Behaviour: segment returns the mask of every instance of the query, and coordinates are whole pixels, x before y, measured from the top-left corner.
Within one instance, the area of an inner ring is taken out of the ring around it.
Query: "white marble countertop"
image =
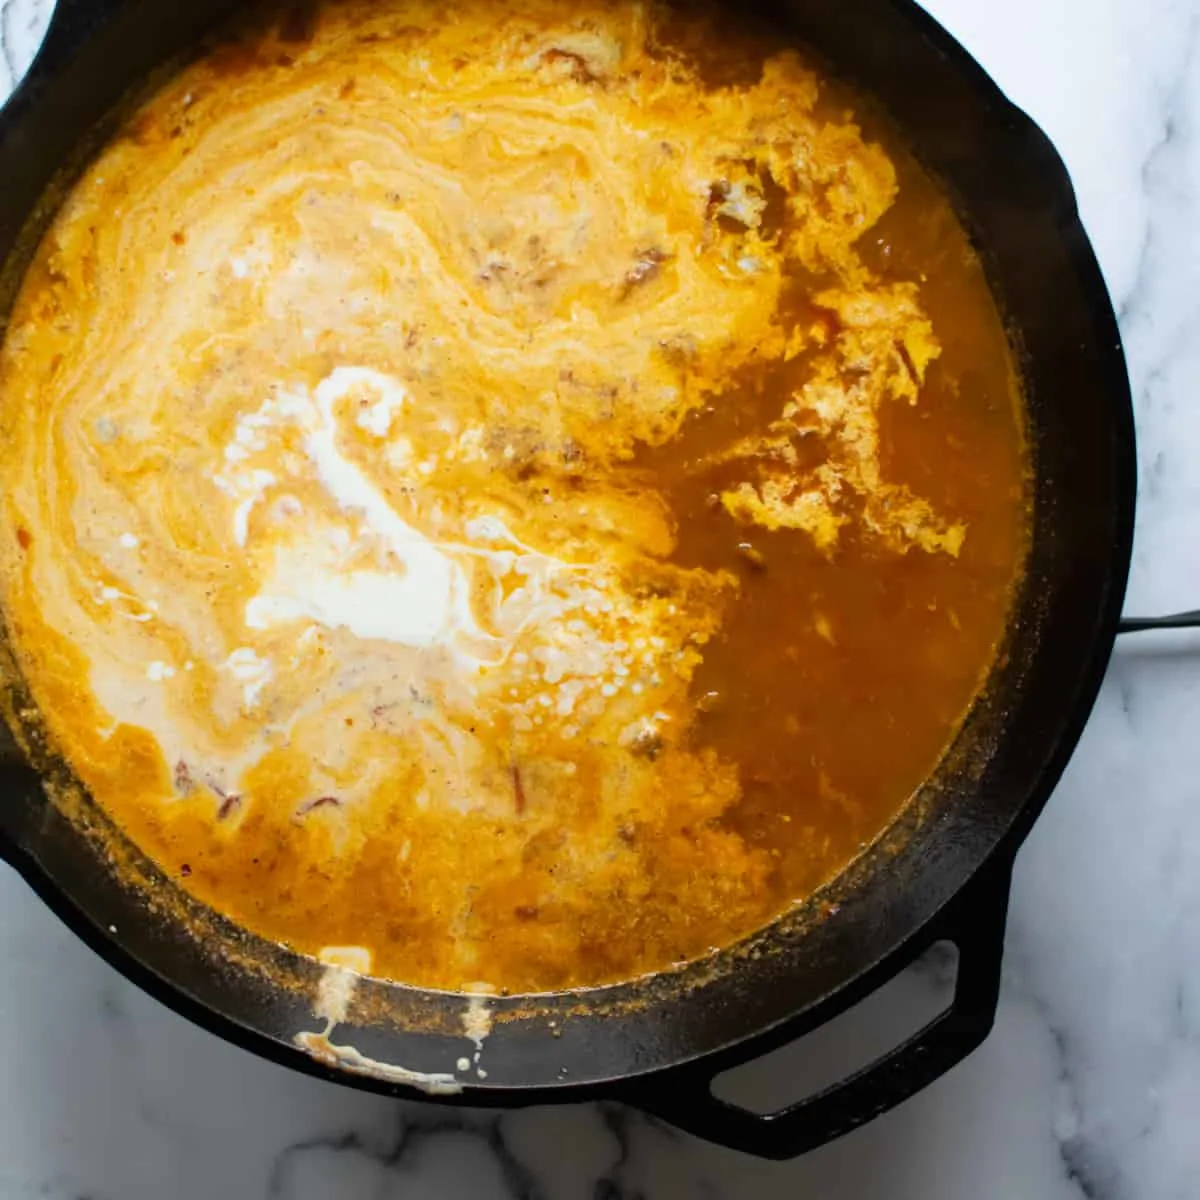
[[[495,1115],[392,1102],[296,1076],[219,1041],[140,994],[74,939],[10,870],[0,868],[0,1196],[134,1200],[393,1198],[588,1200],[811,1196],[831,1200],[1069,1200],[1183,1200],[1200,1195],[1200,782],[1194,738],[1200,711],[1200,640],[1146,634],[1120,647],[1080,750],[1018,861],[1007,941],[1004,990],[995,1030],[981,1051],[929,1090],[864,1130],[790,1164],[770,1164],[711,1148],[619,1107],[586,1106]],[[1120,313],[1137,401],[1142,489],[1129,611],[1150,614],[1200,605],[1200,0],[930,0],[929,6],[1054,140],[1073,173],[1083,214]],[[914,972],[841,1035],[841,1047],[867,1044],[940,994],[939,971]],[[0,96],[35,49],[51,0],[0,0]],[[795,1055],[757,1070],[787,1077],[797,1070]]]

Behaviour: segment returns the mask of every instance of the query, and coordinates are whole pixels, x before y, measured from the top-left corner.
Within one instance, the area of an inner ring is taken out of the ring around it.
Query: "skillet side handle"
[[[894,1049],[844,1080],[774,1113],[756,1114],[712,1095],[713,1079],[725,1069],[691,1065],[668,1072],[628,1094],[627,1101],[679,1128],[711,1142],[760,1157],[778,1160],[793,1158],[848,1133],[903,1102],[955,1066],[982,1043],[992,1027],[997,1006],[1012,864],[1011,860],[988,864],[939,916],[908,955],[905,967],[937,941],[952,941],[958,949],[959,961],[953,1001],[943,1013]]]

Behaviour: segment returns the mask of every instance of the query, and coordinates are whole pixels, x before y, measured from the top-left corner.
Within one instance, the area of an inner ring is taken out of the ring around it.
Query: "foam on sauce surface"
[[[1022,447],[1004,337],[978,267],[944,201],[897,148],[882,149],[799,57],[644,5],[387,1],[321,7],[307,30],[258,29],[190,66],[153,96],[85,174],[36,255],[0,354],[3,604],[22,668],[54,739],[96,797],[184,887],[257,930],[315,954],[322,945],[368,946],[376,972],[417,984],[532,989],[603,982],[678,963],[752,930],[829,878],[892,818],[938,758],[992,658],[1022,546]]]

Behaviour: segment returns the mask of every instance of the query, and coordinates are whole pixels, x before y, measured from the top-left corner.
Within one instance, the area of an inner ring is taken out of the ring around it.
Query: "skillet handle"
[[[989,863],[941,913],[906,952],[903,969],[937,941],[952,941],[960,957],[953,1001],[945,1011],[901,1044],[844,1080],[778,1111],[760,1115],[712,1095],[713,1078],[736,1063],[719,1066],[689,1064],[642,1083],[627,1096],[629,1102],[677,1127],[709,1141],[764,1158],[780,1160],[795,1157],[843,1135],[890,1110],[943,1075],[982,1043],[992,1027],[998,998],[1012,862]]]
[[[1152,630],[1175,630],[1196,628],[1200,627],[1200,610],[1166,616],[1148,618],[1128,617],[1122,618],[1118,626],[1117,634],[1122,634]]]

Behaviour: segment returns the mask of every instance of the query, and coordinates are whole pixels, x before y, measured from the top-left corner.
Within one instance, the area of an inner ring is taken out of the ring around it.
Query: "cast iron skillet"
[[[576,995],[495,998],[495,1025],[478,1064],[450,1102],[512,1105],[607,1097],[627,1101],[710,1140],[768,1157],[790,1157],[866,1122],[929,1083],[982,1042],[994,1018],[1012,858],[1065,766],[1093,703],[1117,630],[1130,553],[1136,485],[1131,401],[1117,326],[1098,268],[1079,221],[1066,171],[1047,140],[952,39],[909,0],[783,0],[773,12],[784,38],[802,39],[887,110],[924,164],[945,182],[985,261],[1024,374],[1035,475],[1031,555],[1004,652],[957,743],[891,835],[805,909],[736,948],[682,971]],[[0,839],[4,855],[63,919],[110,963],[173,1008],[235,1043],[293,1068],[376,1091],[413,1094],[380,1074],[324,1065],[295,1047],[295,1034],[322,1027],[311,1012],[320,968],[235,927],[185,898],[86,802],[69,816],[45,797],[43,778],[64,779],[65,768],[42,749],[25,756],[11,744],[0,768]],[[60,185],[113,130],[112,110],[125,92],[208,30],[230,0],[60,0],[46,43],[27,79],[0,116],[0,261],[8,264],[0,311],[8,312],[15,282],[55,204],[39,201],[57,174]],[[810,1030],[870,992],[941,938],[957,944],[960,965],[952,1006],[910,1040],[842,1083],[772,1114],[756,1115],[713,1097],[713,1076]],[[382,1063],[444,1073],[473,1048],[463,1035],[464,997],[365,981],[333,1040]]]

